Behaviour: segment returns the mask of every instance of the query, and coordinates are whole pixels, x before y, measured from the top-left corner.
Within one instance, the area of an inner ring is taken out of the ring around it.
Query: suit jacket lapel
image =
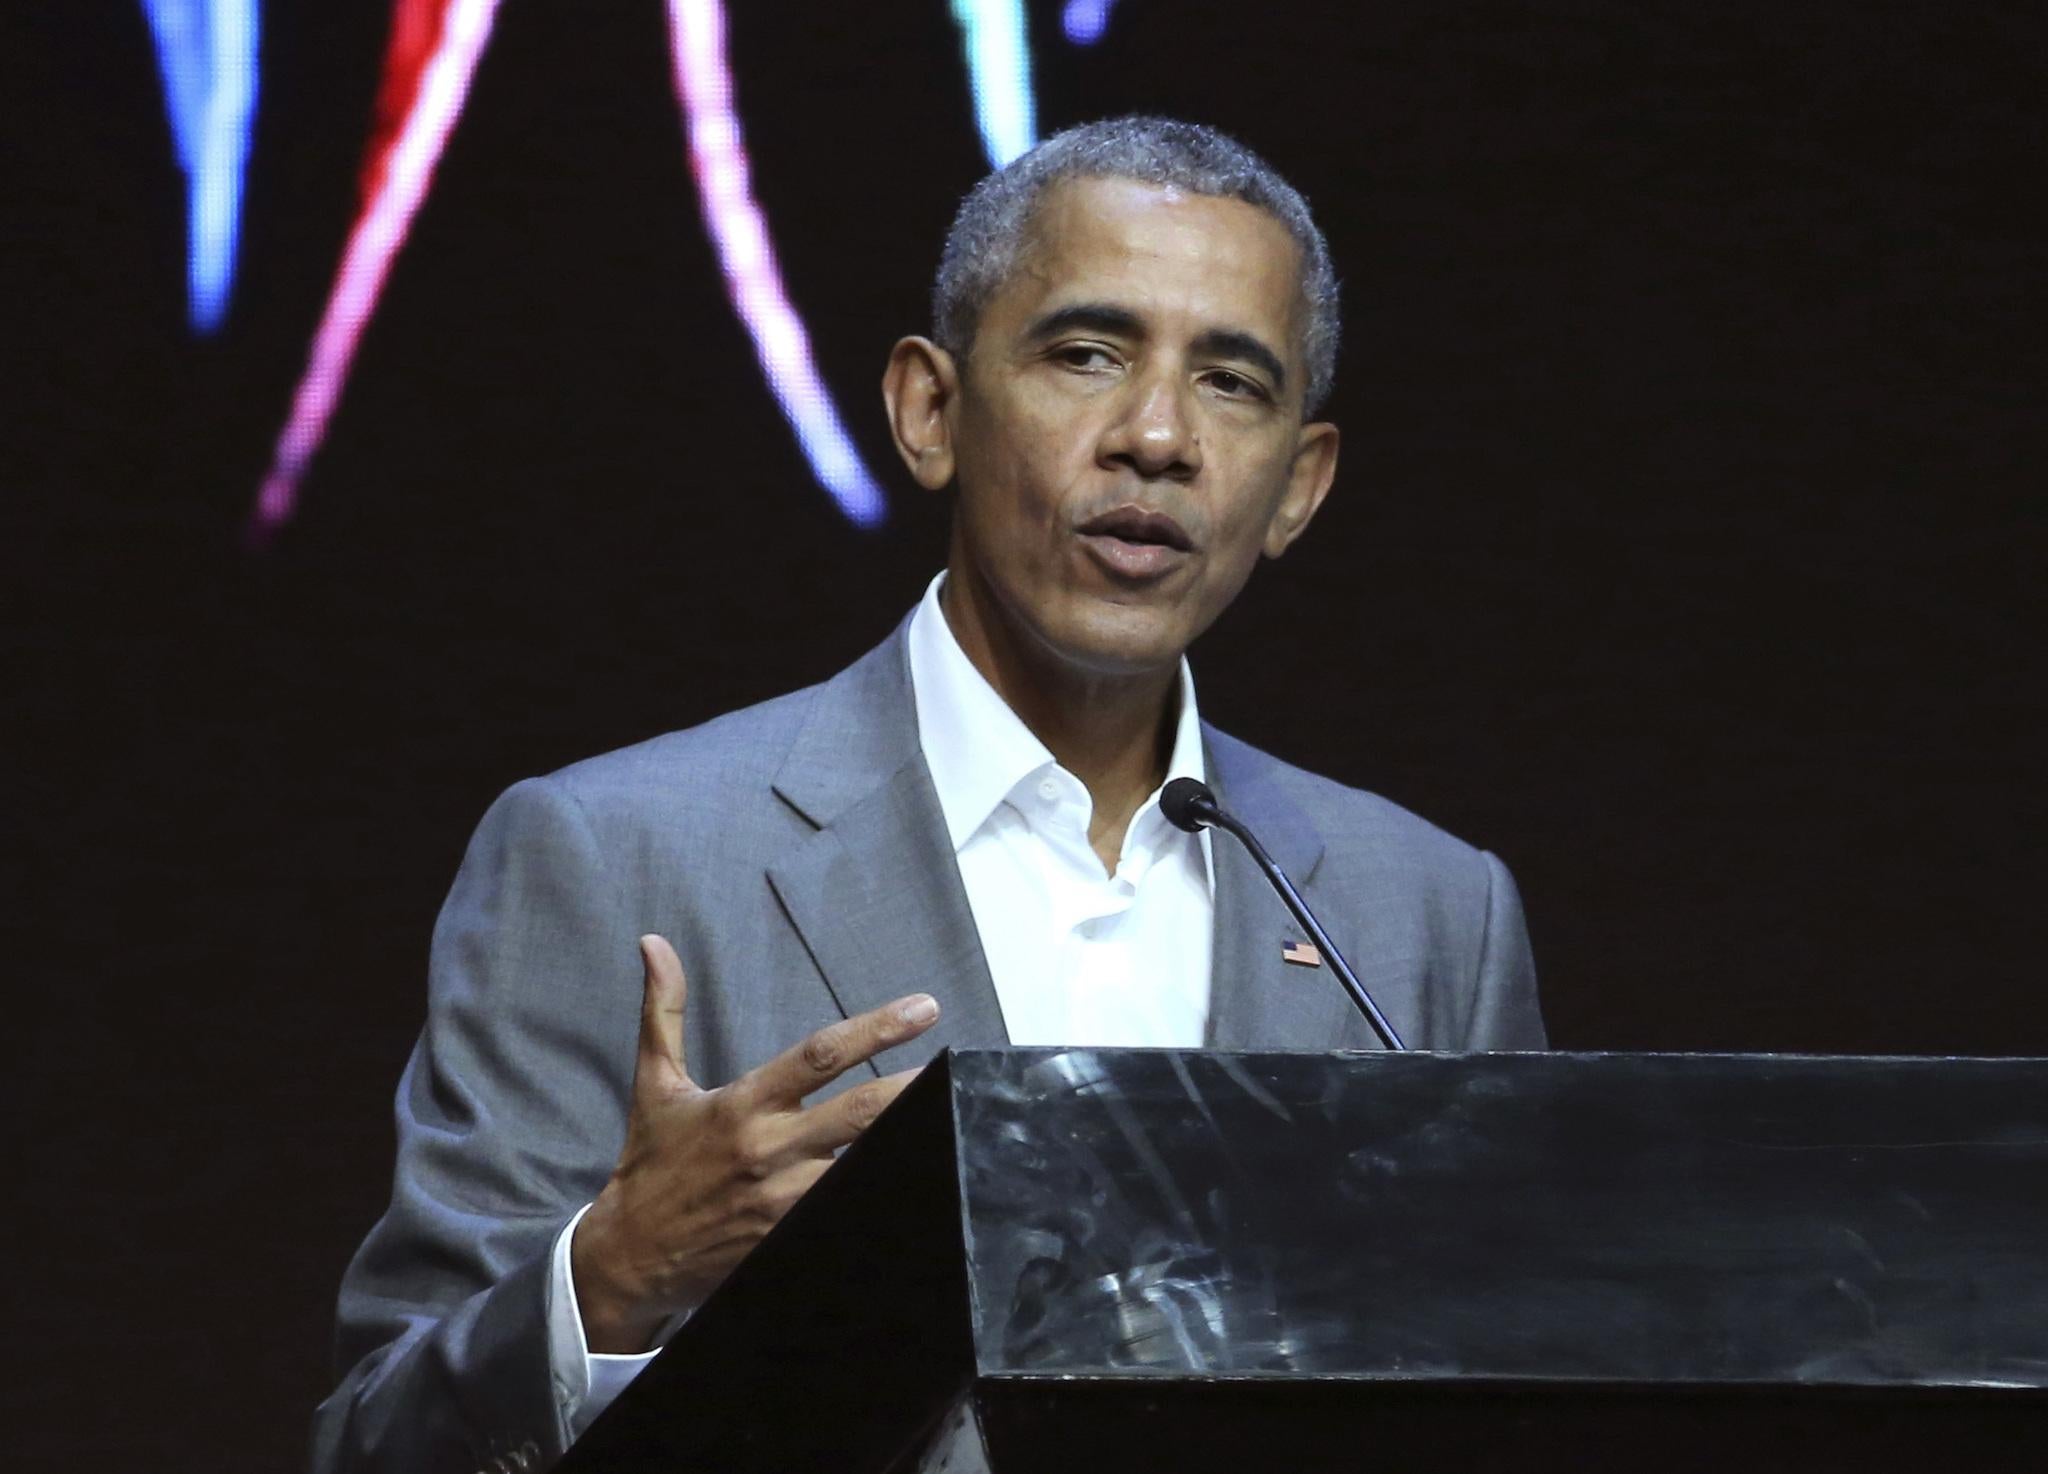
[[[773,787],[815,830],[768,869],[768,879],[844,1014],[852,1016],[914,991],[931,991],[941,1002],[941,1020],[916,1042],[878,1057],[881,1073],[921,1063],[946,1047],[1008,1044],[1000,1007],[918,739],[905,640],[907,620],[888,641],[819,689]],[[1320,1049],[1377,1047],[1329,970],[1287,963],[1281,951],[1300,931],[1237,841],[1221,833],[1212,840],[1215,874],[1211,1006],[1205,1044],[1220,1049]],[[1313,907],[1323,842],[1311,819],[1275,782],[1278,765],[1261,753],[1204,725],[1205,754],[1210,780],[1221,801],[1249,823]]]
[[[1284,960],[1282,946],[1303,939],[1300,929],[1237,839],[1217,831],[1211,841],[1215,880],[1211,1005],[1206,1045],[1218,1049],[1316,1050],[1371,1047],[1375,1042],[1327,967],[1307,967]],[[1221,804],[1247,823],[1314,909],[1317,905],[1316,874],[1325,846],[1309,816],[1273,781],[1275,765],[1261,753],[1204,725],[1205,753],[1211,783]]]
[[[890,640],[819,690],[807,720],[775,780],[776,792],[818,828],[767,871],[770,882],[842,1011],[850,1017],[914,991],[930,991],[941,1003],[941,1020],[917,1041],[877,1057],[881,1073],[921,1063],[949,1045],[982,1046],[1008,1043],[999,1004],[917,735],[905,640],[905,622]]]

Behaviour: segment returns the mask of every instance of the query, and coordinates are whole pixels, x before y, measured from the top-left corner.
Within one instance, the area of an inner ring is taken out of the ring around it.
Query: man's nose
[[[1100,446],[1103,464],[1134,470],[1142,477],[1186,481],[1201,469],[1201,453],[1187,389],[1168,374],[1154,374],[1132,382],[1122,413],[1108,429]]]

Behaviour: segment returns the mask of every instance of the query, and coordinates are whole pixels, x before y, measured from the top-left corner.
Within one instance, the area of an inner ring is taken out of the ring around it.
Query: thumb
[[[679,957],[669,942],[659,935],[649,934],[638,939],[644,971],[644,991],[639,1040],[639,1057],[636,1069],[636,1085],[658,1081],[671,1073],[687,1086],[694,1086],[688,1075],[684,1049],[684,1012],[688,985]]]

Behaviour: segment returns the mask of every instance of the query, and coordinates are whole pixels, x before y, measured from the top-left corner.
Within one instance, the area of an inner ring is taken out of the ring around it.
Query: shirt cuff
[[[586,1205],[571,1218],[558,1235],[553,1246],[547,1297],[549,1356],[557,1409],[566,1443],[575,1441],[657,1354],[660,1348],[638,1355],[592,1354],[588,1348],[575,1291],[570,1251],[574,1232],[590,1205]],[[672,1335],[673,1324],[664,1330]]]

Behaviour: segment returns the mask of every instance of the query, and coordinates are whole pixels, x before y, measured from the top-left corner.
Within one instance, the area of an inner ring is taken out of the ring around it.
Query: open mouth
[[[1132,507],[1121,507],[1100,515],[1081,525],[1078,530],[1083,536],[1112,538],[1137,545],[1156,545],[1182,552],[1193,551],[1193,541],[1177,521],[1163,513]]]
[[[1076,530],[1094,556],[1113,573],[1130,580],[1157,577],[1178,565],[1194,548],[1193,540],[1181,525],[1165,513],[1125,505],[1083,522]]]

